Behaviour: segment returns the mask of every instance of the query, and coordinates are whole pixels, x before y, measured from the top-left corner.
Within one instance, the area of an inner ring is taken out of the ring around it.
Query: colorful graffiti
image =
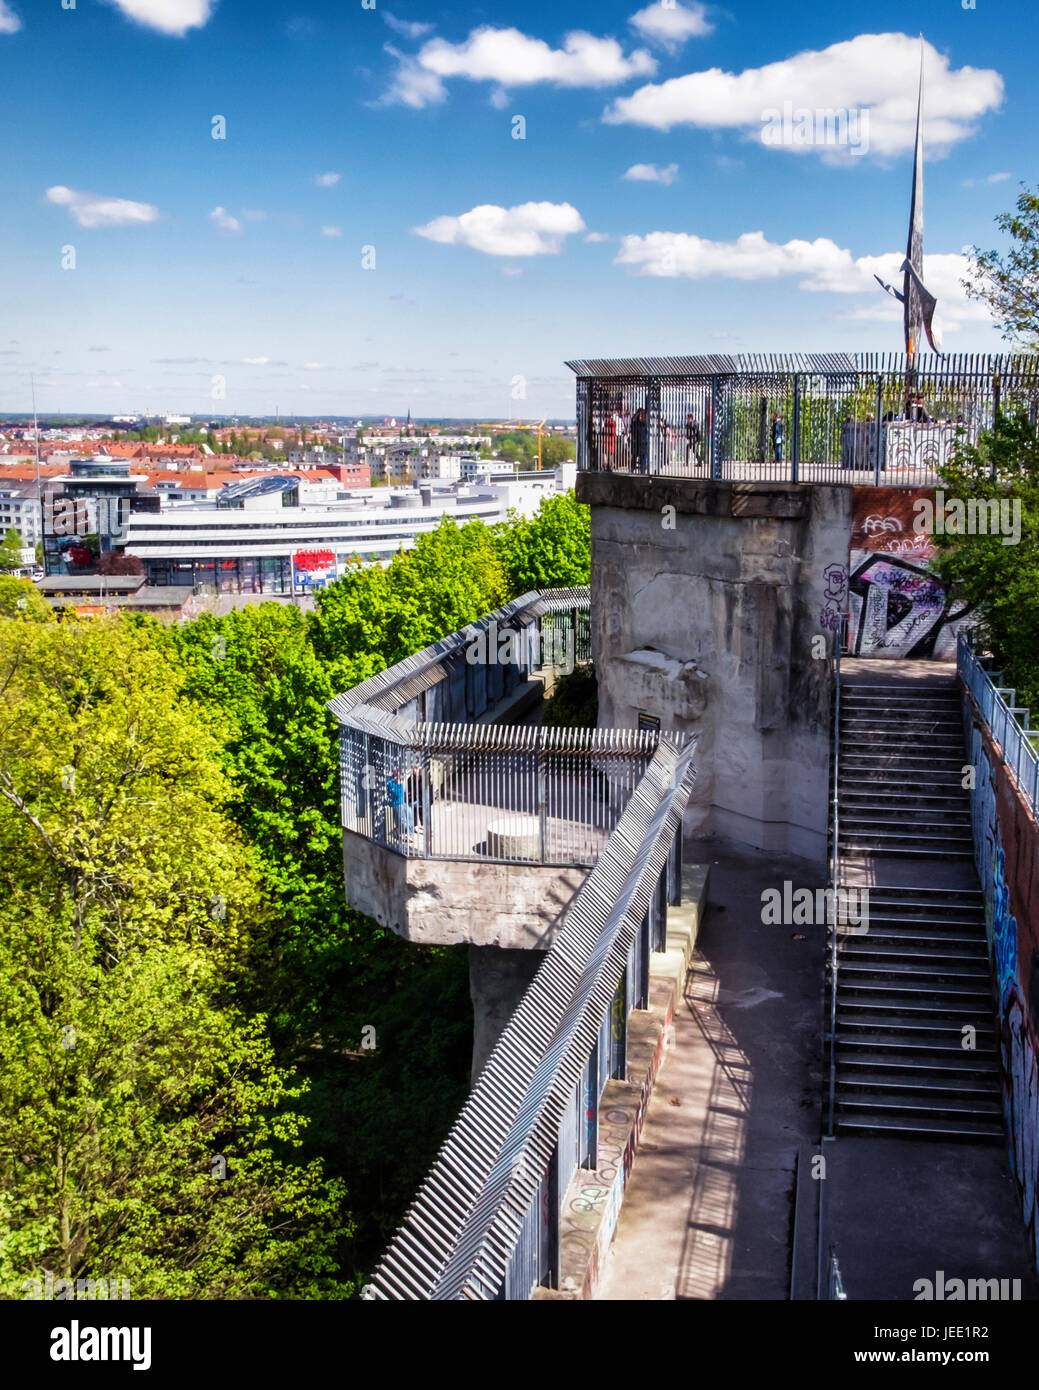
[[[1027,881],[1039,853],[1039,833],[1007,775],[997,754],[975,724],[971,731],[971,763],[977,772],[971,802],[976,861],[985,895],[987,932],[997,987],[1003,1105],[1013,1174],[1020,1190],[1024,1218],[1034,1260],[1039,1264],[1039,1205],[1037,1201],[1037,1170],[1039,1166],[1039,1039],[1035,1011],[1022,989],[1020,963],[1025,958],[1034,972],[1036,956],[1036,927],[1026,916],[1033,910],[1031,893],[1015,894],[1015,886]],[[1009,860],[1004,846],[1012,846]]]
[[[930,567],[934,552],[929,534],[916,529],[917,512],[914,504],[920,496],[933,500],[934,489],[853,488],[852,529],[850,559],[848,649],[852,654],[882,657],[951,659],[955,654],[957,629],[970,610],[962,605],[956,606],[948,590]]]

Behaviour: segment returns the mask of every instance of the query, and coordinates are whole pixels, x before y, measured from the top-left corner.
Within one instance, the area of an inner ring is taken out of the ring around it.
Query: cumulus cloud
[[[678,164],[674,163],[664,166],[642,163],[631,166],[623,176],[625,180],[655,182],[667,185],[673,183],[678,173]]]
[[[201,27],[208,21],[215,6],[215,0],[109,0],[129,18],[143,25],[173,36],[183,36],[189,29]]]
[[[82,228],[94,228],[149,223],[159,219],[159,209],[152,205],[125,199],[109,197],[81,190],[74,190],[60,185],[49,188],[46,192],[47,200],[54,204],[67,207],[70,215]]]
[[[904,251],[856,257],[829,238],[793,239],[784,243],[770,242],[761,231],[744,233],[733,241],[717,241],[685,233],[654,232],[645,236],[625,235],[613,264],[626,265],[638,276],[699,279],[718,278],[759,281],[795,278],[801,291],[871,295],[871,301],[853,309],[840,317],[867,320],[898,320],[902,314],[901,305],[881,292],[873,276],[900,287]],[[945,327],[954,329],[963,322],[990,323],[990,315],[983,302],[968,300],[961,285],[968,258],[960,253],[925,255],[923,275],[926,284],[939,300],[939,314]]]
[[[404,37],[413,40],[420,38],[429,33],[435,27],[430,23],[417,22],[402,20],[384,10],[383,18],[392,30]]]
[[[0,0],[0,34],[12,34],[17,32],[22,28],[21,21],[17,15],[9,6],[6,0]]]
[[[380,99],[379,105],[403,104],[417,110],[443,102],[447,95],[447,90],[440,78],[433,73],[425,70],[417,59],[402,53],[390,44],[385,44],[384,50],[397,60],[397,68],[390,86]]]
[[[593,244],[606,242],[611,239],[608,233],[596,232],[590,232],[583,238],[584,242]]]
[[[706,17],[706,7],[698,3],[687,5],[675,3],[669,9],[658,0],[629,18],[629,23],[644,37],[657,42],[672,51],[678,48],[689,38],[705,36],[713,32],[714,26]]]
[[[315,176],[314,183],[319,187],[333,187],[338,184],[341,178],[341,174],[337,172],[326,172]]]
[[[241,222],[226,211],[225,207],[217,206],[209,215],[209,219],[221,230],[229,232],[239,232],[242,228]]]
[[[466,246],[490,255],[521,256],[558,253],[562,249],[566,236],[584,230],[585,225],[578,211],[569,203],[529,202],[508,209],[495,205],[481,205],[460,216],[440,216],[423,226],[412,229],[419,235],[440,243]]]
[[[507,89],[546,81],[561,87],[591,87],[615,85],[633,77],[651,75],[656,69],[656,62],[646,50],[636,50],[626,56],[618,41],[577,31],[565,35],[562,48],[554,49],[543,40],[528,36],[514,28],[501,29],[486,26],[473,30],[465,41],[456,45],[439,38],[429,40],[411,61],[417,70],[438,80],[455,77],[476,81],[494,82]],[[442,99],[442,85],[433,89],[436,101]]]
[[[902,33],[862,35],[817,51],[809,50],[782,61],[734,74],[716,68],[641,87],[629,96],[617,99],[603,112],[606,123],[631,123],[666,131],[683,124],[709,129],[734,129],[762,142],[767,120],[789,102],[793,110],[867,112],[870,151],[883,156],[910,150],[914,144],[920,41]],[[931,151],[945,149],[970,135],[978,118],[1001,103],[1004,83],[995,70],[969,67],[953,70],[947,57],[925,42],[925,138]],[[778,145],[795,152],[816,151],[833,158],[834,147],[818,143]]]

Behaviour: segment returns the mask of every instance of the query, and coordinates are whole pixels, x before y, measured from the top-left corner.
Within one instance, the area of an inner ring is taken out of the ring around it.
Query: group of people
[[[638,405],[632,412],[619,396],[593,432],[593,450],[597,466],[607,472],[614,469],[648,474],[650,458],[650,425],[647,407]],[[660,456],[673,466],[679,456],[683,458],[685,467],[691,471],[705,462],[704,448],[705,428],[690,410],[683,426],[662,420],[659,425]]]
[[[415,762],[405,778],[399,764],[394,765],[391,776],[386,783],[387,800],[393,813],[395,829],[398,836],[411,836],[423,830],[423,774],[421,765]]]

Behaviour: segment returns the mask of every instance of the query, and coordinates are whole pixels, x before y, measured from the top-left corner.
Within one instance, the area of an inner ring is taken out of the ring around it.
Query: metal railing
[[[959,673],[994,741],[999,745],[1004,763],[1013,776],[1033,815],[1039,807],[1039,751],[1032,739],[1039,739],[1039,731],[1030,731],[1028,727],[1028,711],[1019,709],[1014,704],[1015,690],[998,685],[1002,673],[986,670],[981,656],[972,646],[972,634],[960,632],[957,643],[957,665]]]
[[[832,901],[827,914],[833,916],[830,924],[830,987],[828,1033],[829,1069],[826,1134],[832,1136],[834,1132],[836,1073],[838,957],[839,891],[839,755],[840,733],[840,663],[844,625],[842,622],[834,632],[833,671],[834,690],[833,713],[832,778],[830,870]]]
[[[556,1155],[574,1092],[615,998],[675,842],[695,776],[691,760],[696,741],[665,734],[596,865],[564,918],[561,929],[493,1050],[430,1173],[362,1296],[372,1300],[489,1300],[500,1296],[513,1254]]]
[[[660,738],[657,731],[433,723],[416,727],[411,737],[399,742],[345,727],[341,728],[341,777],[345,828],[408,857],[581,865],[594,864],[646,769]]]
[[[341,815],[343,827],[408,857],[556,864],[592,865],[614,830],[660,739],[657,731],[550,728],[488,722],[503,714],[510,698],[538,693],[529,678],[552,669],[564,671],[590,656],[589,590],[564,589],[528,594],[336,697],[329,706],[340,722]]]
[[[1024,409],[1034,423],[1039,413],[1039,357],[1022,355],[917,357],[871,354],[793,354],[783,355],[569,362],[577,377],[578,461],[579,469],[748,481],[814,481],[917,486],[931,484],[962,442],[973,443],[1003,413]]]

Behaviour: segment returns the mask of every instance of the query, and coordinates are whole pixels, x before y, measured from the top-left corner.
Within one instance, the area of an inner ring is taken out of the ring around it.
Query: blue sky
[[[29,408],[29,372],[35,372],[40,411],[326,414],[381,413],[527,418],[574,414],[568,358],[737,351],[899,349],[901,310],[874,285],[874,270],[892,279],[904,249],[920,32],[926,37],[926,279],[938,295],[947,351],[999,350],[1001,344],[982,309],[957,291],[964,246],[998,244],[993,218],[1036,180],[1037,114],[1033,92],[1039,13],[1032,0],[904,0],[861,7],[747,2],[728,8],[681,0],[446,7],[402,0],[152,0],[0,0],[5,179],[0,230],[0,414]],[[847,112],[847,124],[826,130],[820,110]],[[225,118],[226,139],[212,139],[214,117]]]

